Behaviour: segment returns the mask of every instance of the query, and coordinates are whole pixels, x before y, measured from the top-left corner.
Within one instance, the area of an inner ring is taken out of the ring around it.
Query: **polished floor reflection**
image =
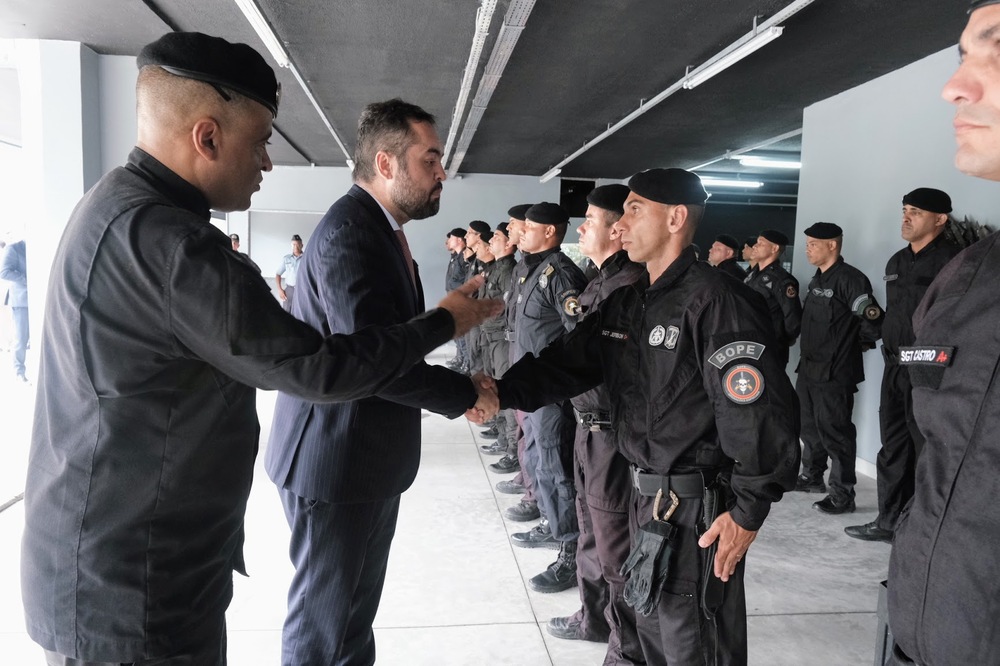
[[[389,666],[440,665],[585,666],[602,664],[604,646],[549,637],[543,626],[551,616],[571,614],[578,607],[577,589],[549,595],[531,592],[526,581],[554,560],[555,551],[512,548],[508,536],[526,525],[506,521],[501,514],[518,497],[495,493],[494,484],[500,477],[485,470],[497,458],[480,456],[478,430],[463,419],[452,421],[424,413],[422,466],[413,487],[404,494],[384,593],[376,624],[378,663]],[[855,541],[843,535],[843,526],[871,521],[875,512],[875,481],[862,476],[858,479],[857,514],[831,517],[819,514],[810,507],[820,496],[792,493],[776,506],[747,558],[750,664],[758,666],[872,664],[875,643],[877,583],[886,577],[889,545]],[[259,465],[248,509],[246,557],[250,578],[237,577],[235,597],[229,612],[229,663],[234,666],[277,665],[287,583],[292,572],[286,553],[288,531],[275,490]],[[24,506],[19,502],[0,514],[0,664],[43,664],[40,652],[24,633],[18,590],[19,545]],[[0,443],[0,505],[22,490],[34,389],[0,376],[0,417],[4,434]],[[268,433],[275,394],[260,391],[258,408],[263,433]],[[450,356],[442,351],[430,360],[441,363]]]

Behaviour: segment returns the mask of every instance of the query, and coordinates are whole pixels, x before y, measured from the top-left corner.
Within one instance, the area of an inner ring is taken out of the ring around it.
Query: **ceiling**
[[[436,114],[442,138],[465,150],[459,164],[452,147],[446,167],[453,173],[492,173],[540,176],[667,88],[679,89],[628,124],[562,166],[561,178],[621,178],[654,166],[705,166],[699,173],[724,172],[774,181],[765,194],[742,192],[735,198],[771,197],[772,206],[796,195],[798,172],[746,169],[724,156],[786,137],[752,152],[798,158],[803,108],[955,44],[966,19],[963,3],[934,0],[814,0],[783,21],[782,36],[694,89],[679,88],[688,66],[696,68],[751,32],[755,16],[762,26],[794,0],[484,0],[483,35],[476,41],[478,0],[256,0],[261,11],[287,48],[291,61],[347,150],[353,152],[356,121],[365,103],[399,96]],[[247,43],[266,53],[265,47],[232,0],[4,0],[0,5],[0,38],[35,38],[80,41],[101,54],[132,55],[167,30],[196,30]],[[272,156],[277,164],[344,166],[347,158],[292,71],[278,69],[283,92]],[[474,99],[478,128],[464,147],[460,141]],[[468,67],[466,104],[455,113],[474,43],[482,49]],[[477,94],[484,86],[493,96]]]

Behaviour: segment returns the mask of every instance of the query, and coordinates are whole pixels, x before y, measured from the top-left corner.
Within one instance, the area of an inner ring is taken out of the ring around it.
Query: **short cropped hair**
[[[374,160],[377,153],[382,151],[397,157],[402,156],[413,142],[413,134],[410,127],[412,122],[425,122],[435,125],[435,116],[414,105],[397,98],[383,102],[372,103],[366,106],[359,120],[357,142],[354,155],[353,179],[357,182],[371,182],[375,176]]]

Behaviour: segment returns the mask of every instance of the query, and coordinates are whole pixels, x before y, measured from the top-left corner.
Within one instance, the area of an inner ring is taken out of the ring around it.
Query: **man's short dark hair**
[[[372,103],[366,106],[359,120],[357,141],[354,156],[353,180],[357,182],[369,182],[375,178],[374,157],[380,150],[394,156],[402,156],[413,141],[413,134],[410,127],[411,122],[425,122],[435,124],[435,116],[414,105],[397,98],[388,101]]]

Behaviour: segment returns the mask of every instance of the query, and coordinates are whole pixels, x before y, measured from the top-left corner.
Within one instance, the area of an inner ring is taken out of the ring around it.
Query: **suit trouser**
[[[629,464],[611,445],[607,431],[593,431],[577,425],[574,444],[574,469],[577,495],[576,504],[580,535],[577,542],[577,576],[582,608],[574,615],[585,637],[596,639],[608,636],[608,651],[604,662],[605,666],[643,663],[633,609],[623,602],[625,579],[619,572],[630,551],[629,508],[631,500],[631,485]]]
[[[282,635],[282,665],[287,666],[368,666],[375,663],[375,644],[372,626],[378,607],[385,577],[388,557],[399,508],[399,496],[372,502],[348,503],[330,503],[301,497],[280,487],[279,492],[291,530],[290,557],[295,569],[288,596],[288,611]]]
[[[545,406],[526,414],[524,424],[525,442],[524,457],[535,485],[535,497],[541,513],[549,522],[554,538],[559,541],[575,541],[578,535],[578,528],[575,504],[575,488],[572,476],[572,443],[575,426],[568,401]]]
[[[683,499],[669,522],[679,528],[671,541],[674,549],[669,576],[660,597],[656,612],[647,617],[636,614],[637,628],[647,666],[734,666],[747,664],[747,644],[744,578],[744,560],[737,565],[735,572],[723,586],[724,599],[713,620],[706,619],[701,607],[703,567],[708,549],[699,548],[695,524],[702,511],[702,499]],[[640,525],[650,521],[655,498],[634,494],[630,520],[633,544]]]
[[[827,466],[827,458],[830,458],[829,494],[837,500],[845,500],[855,497],[856,474],[855,470],[857,450],[855,426],[852,421],[855,387],[828,382],[814,383],[800,377],[795,386],[800,402],[803,473],[813,479],[821,480]]]
[[[293,295],[295,289],[294,285],[286,285],[284,289],[286,295],[286,299],[281,303],[283,309],[287,312],[291,311]]]
[[[227,643],[224,617],[222,623],[223,629],[218,641],[214,642],[210,645],[199,647],[174,656],[148,659],[132,662],[127,662],[125,666],[225,666],[227,662]],[[82,660],[69,657],[48,650],[44,650],[47,666],[122,666],[122,661],[109,662]]]
[[[914,494],[916,464],[925,440],[914,419],[912,401],[912,388],[907,368],[894,363],[887,363],[883,375],[879,415],[882,446],[877,456],[877,482],[879,515],[876,520],[878,527],[889,530],[893,530],[903,508]]]
[[[17,375],[25,375],[25,369],[26,351],[28,346],[29,336],[29,319],[27,307],[12,307],[11,310],[15,329],[14,368]]]

